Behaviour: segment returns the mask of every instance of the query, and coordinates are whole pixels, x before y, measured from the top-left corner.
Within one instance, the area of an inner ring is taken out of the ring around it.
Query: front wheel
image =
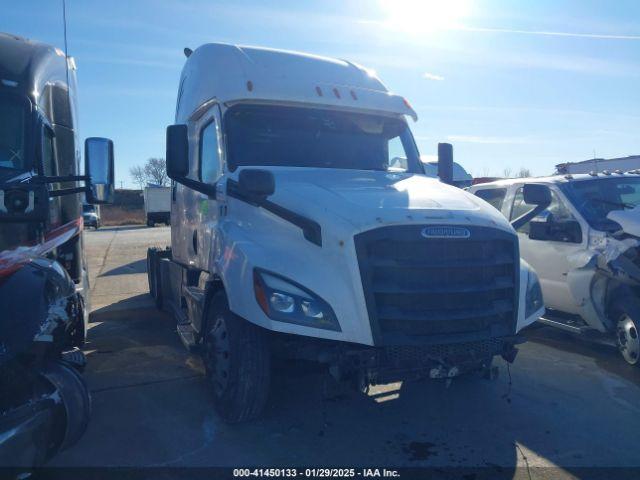
[[[615,328],[615,337],[618,349],[625,361],[631,365],[640,365],[640,339],[639,335],[640,323],[640,302],[632,298],[628,298],[621,301],[614,312]]]
[[[268,397],[270,380],[270,353],[266,336],[262,329],[235,315],[229,309],[225,293],[219,292],[212,298],[207,318],[207,332],[204,342],[204,361],[208,378],[214,397],[216,411],[227,423],[238,423],[256,418],[262,413]]]

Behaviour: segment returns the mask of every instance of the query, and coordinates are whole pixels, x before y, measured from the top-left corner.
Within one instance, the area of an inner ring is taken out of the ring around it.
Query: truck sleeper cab
[[[518,229],[522,257],[534,267],[539,275],[547,310],[540,322],[573,333],[608,337],[615,342],[624,360],[633,365],[640,365],[640,256],[640,231],[638,227],[640,196],[640,176],[636,173],[619,172],[565,175],[524,179],[511,179],[473,186],[470,191],[493,205],[507,217],[512,219],[531,209],[522,199],[522,190],[528,185],[536,184],[550,190],[552,199],[549,207]]]
[[[167,129],[167,171],[173,182],[171,221],[171,249],[148,251],[150,291],[157,303],[174,314],[184,344],[202,350],[219,414],[230,422],[256,417],[265,403],[271,355],[310,359],[326,363],[336,378],[354,378],[364,384],[417,377],[447,378],[488,366],[496,354],[513,361],[518,331],[536,319],[543,304],[535,275],[519,258],[517,236],[506,220],[484,202],[463,191],[426,176],[405,116],[417,117],[404,98],[389,93],[375,75],[347,61],[266,49],[207,43],[189,54],[180,82],[175,124]]]

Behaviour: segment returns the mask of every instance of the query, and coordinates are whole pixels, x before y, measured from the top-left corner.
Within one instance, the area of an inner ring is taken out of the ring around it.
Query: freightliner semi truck
[[[86,337],[89,309],[89,286],[83,243],[83,199],[95,205],[110,201],[113,194],[113,143],[105,138],[87,138],[84,144],[85,162],[84,173],[81,166],[81,145],[77,126],[75,63],[60,50],[52,46],[7,34],[0,34],[0,467],[28,468],[40,465],[78,440],[86,428],[90,413],[90,398],[88,389],[80,374],[85,361],[80,348]],[[3,470],[10,478],[21,478],[24,472]]]
[[[202,353],[217,410],[225,421],[237,422],[258,416],[267,398],[272,357],[321,361],[337,379],[353,380],[361,386],[394,380],[428,377],[447,378],[488,368],[495,355],[514,361],[519,331],[536,320],[544,309],[537,275],[520,259],[516,232],[503,216],[483,200],[426,174],[406,119],[418,117],[405,98],[390,93],[375,74],[351,62],[291,52],[208,43],[193,51],[185,49],[187,57],[180,80],[174,125],[167,128],[167,171],[173,181],[170,250],[148,250],[149,289],[157,304],[174,315],[184,345]],[[537,204],[533,216],[550,200],[533,187],[526,192],[528,202]],[[441,144],[443,171],[451,171],[451,149]]]

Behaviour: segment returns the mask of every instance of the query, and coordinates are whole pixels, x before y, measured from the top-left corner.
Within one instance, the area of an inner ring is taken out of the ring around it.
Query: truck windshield
[[[606,218],[609,211],[628,209],[640,205],[640,177],[616,177],[604,178],[600,177],[592,180],[574,181],[562,184],[561,188],[567,197],[593,228],[605,231],[614,231],[620,228],[618,224]]]
[[[347,169],[424,173],[414,141],[405,122],[397,118],[320,109],[242,105],[230,109],[225,116],[225,123],[229,169],[233,171],[239,166],[279,166]]]
[[[26,113],[23,102],[8,96],[4,96],[0,95],[0,167],[15,169],[26,169],[25,152],[25,135]]]

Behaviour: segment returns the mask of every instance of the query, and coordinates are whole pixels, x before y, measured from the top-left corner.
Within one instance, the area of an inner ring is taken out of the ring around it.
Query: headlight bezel
[[[542,308],[544,308],[544,300],[539,279],[536,272],[529,268],[527,276],[527,284],[525,294],[525,318],[528,318],[533,315]]]
[[[342,331],[334,311],[324,299],[307,288],[288,278],[268,270],[256,267],[253,271],[254,298],[263,312],[272,320],[308,327],[339,332]],[[294,300],[294,308],[290,312],[278,310],[273,307],[271,299],[273,295],[289,297]],[[303,310],[303,302],[307,302],[307,310],[312,305],[322,313],[322,317],[306,315]]]

